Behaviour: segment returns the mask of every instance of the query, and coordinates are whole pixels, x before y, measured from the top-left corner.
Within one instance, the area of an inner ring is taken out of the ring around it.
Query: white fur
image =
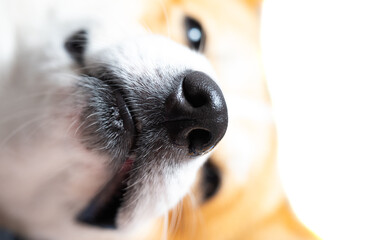
[[[118,221],[120,230],[105,230],[81,225],[75,221],[76,215],[109,179],[111,172],[107,164],[107,156],[88,150],[81,144],[78,133],[81,123],[78,118],[80,109],[69,102],[74,99],[72,88],[79,79],[79,71],[63,47],[63,43],[70,34],[82,27],[88,28],[91,41],[86,54],[87,65],[93,66],[101,61],[127,67],[131,64],[133,70],[150,75],[152,70],[157,67],[168,66],[175,72],[187,67],[203,71],[214,77],[212,70],[204,58],[193,52],[164,38],[152,36],[144,31],[135,21],[134,11],[126,6],[133,6],[134,1],[121,1],[119,5],[112,3],[113,7],[109,9],[107,1],[97,3],[77,1],[77,5],[63,1],[51,3],[47,1],[10,1],[2,0],[0,8],[1,23],[0,36],[1,55],[0,62],[1,70],[0,93],[0,224],[14,231],[18,231],[35,239],[120,239],[128,234],[127,228],[143,231],[143,226],[153,218],[164,214],[178,202],[188,191],[195,178],[196,171],[204,161],[206,157],[188,162],[177,169],[167,169],[164,185],[154,182],[147,186],[151,193],[143,192],[138,199],[139,208],[135,208],[133,218],[125,219],[125,213],[121,211]],[[147,52],[152,52],[156,59],[145,58]],[[121,56],[118,49],[125,49],[128,56]],[[136,36],[144,40],[135,43]],[[157,79],[160,84],[165,79]],[[99,7],[93,9],[90,4]]]

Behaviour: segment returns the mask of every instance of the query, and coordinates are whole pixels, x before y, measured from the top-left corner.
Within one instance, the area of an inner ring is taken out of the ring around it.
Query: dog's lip
[[[132,142],[131,146],[131,148],[134,143],[134,136],[136,131],[135,126],[135,124],[133,118],[126,101],[125,102],[124,94],[121,89],[117,90],[115,86],[113,89],[115,95],[117,106],[118,107],[120,116],[123,121],[123,126],[125,131],[131,134],[130,138]]]
[[[115,98],[115,104],[119,111],[120,118],[123,122],[123,127],[124,131],[123,133],[125,142],[127,143],[127,153],[134,147],[136,132],[137,132],[136,123],[132,113],[133,113],[131,107],[127,98],[127,92],[122,83],[121,79],[113,74],[109,74],[109,71],[104,68],[94,72],[89,72],[85,73],[86,76],[91,77],[98,79],[104,83],[111,93],[113,98]]]
[[[113,176],[92,199],[82,211],[77,216],[77,220],[80,222],[95,226],[107,228],[116,228],[116,217],[120,208],[123,204],[125,193],[127,189],[127,182],[133,165],[136,158],[134,154],[135,137],[136,133],[135,122],[125,97],[125,89],[115,81],[108,77],[96,77],[109,86],[112,95],[115,99],[115,104],[119,111],[120,118],[123,122],[123,129],[122,136],[128,147],[123,149],[125,153],[122,159],[122,161],[114,171]]]
[[[118,212],[122,205],[124,200],[124,196],[127,189],[127,181],[129,177],[130,173],[132,169],[135,157],[131,155],[125,162],[121,168],[105,185],[102,189],[77,216],[77,221],[87,224],[104,228],[116,228],[116,219]]]

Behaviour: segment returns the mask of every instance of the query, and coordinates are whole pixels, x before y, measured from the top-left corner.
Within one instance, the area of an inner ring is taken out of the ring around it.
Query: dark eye
[[[210,161],[208,160],[204,165],[202,169],[202,178],[201,185],[203,196],[203,202],[205,202],[212,198],[218,191],[220,187],[221,183],[221,174],[219,168],[214,164]]]
[[[190,17],[186,17],[185,20],[185,26],[186,36],[189,47],[195,50],[203,52],[204,51],[205,43],[205,32],[204,32],[202,27],[198,21]]]

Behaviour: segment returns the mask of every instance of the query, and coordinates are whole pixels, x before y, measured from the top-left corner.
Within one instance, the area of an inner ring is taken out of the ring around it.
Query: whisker
[[[2,149],[7,143],[8,142],[19,133],[24,129],[30,125],[38,121],[45,119],[46,119],[50,116],[48,114],[44,114],[40,116],[39,116],[24,123],[19,126],[15,129],[1,141],[0,145],[0,149]]]
[[[167,212],[164,216],[163,227],[161,239],[163,240],[167,240],[168,236],[168,220],[169,216],[168,215],[169,213]]]
[[[164,17],[165,17],[165,21],[167,29],[167,37],[170,38],[171,38],[172,35],[171,32],[169,24],[169,20],[168,13],[166,6],[163,1],[164,0],[160,0],[159,3],[163,11]]]
[[[179,227],[179,224],[181,220],[182,215],[183,203],[183,199],[180,200],[180,201],[173,210],[172,212],[170,225],[169,230],[169,231],[173,236],[176,233]]]
[[[192,214],[191,219],[191,227],[192,235],[195,235],[196,233],[196,228],[203,228],[205,224],[204,223],[204,219],[202,214],[201,211],[197,211],[194,209],[198,208],[196,198],[193,193],[191,189],[190,192],[188,194],[189,201],[188,202],[190,208],[194,210],[189,212],[193,213]]]
[[[143,22],[142,25],[148,33],[153,34],[153,31],[152,30],[146,22]]]

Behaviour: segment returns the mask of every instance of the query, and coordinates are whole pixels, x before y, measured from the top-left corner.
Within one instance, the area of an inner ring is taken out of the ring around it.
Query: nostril
[[[189,133],[187,138],[189,143],[189,150],[191,154],[193,154],[197,155],[198,153],[202,153],[206,151],[206,150],[210,150],[211,146],[208,145],[211,143],[212,137],[211,133],[209,131],[202,129],[194,129]]]
[[[202,91],[199,92],[198,89],[194,89],[192,85],[186,84],[189,81],[185,81],[186,79],[183,82],[183,93],[186,100],[193,108],[197,108],[206,105],[209,100],[208,101],[208,96],[206,92]]]
[[[209,90],[205,84],[204,83],[204,79],[205,77],[207,81],[208,76],[200,72],[190,72],[184,79],[182,83],[182,87],[184,96],[187,102],[194,108],[198,108],[208,104],[211,100],[209,99],[210,93],[209,95]]]

